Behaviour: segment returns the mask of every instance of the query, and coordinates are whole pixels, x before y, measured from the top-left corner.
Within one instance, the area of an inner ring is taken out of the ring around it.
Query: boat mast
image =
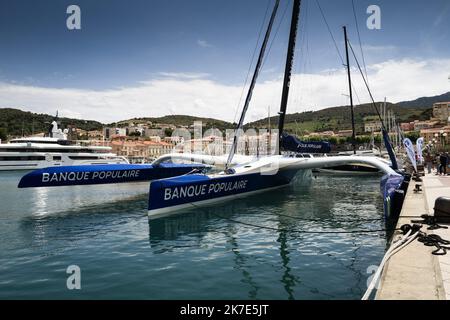
[[[346,64],[348,77],[349,89],[350,106],[351,112],[352,133],[352,141],[353,153],[356,154],[356,138],[355,131],[354,110],[353,101],[352,90],[351,77],[349,59],[348,44],[347,31],[346,26],[343,26],[345,42],[346,56]]]
[[[266,47],[269,39],[273,24],[279,4],[280,0],[276,0],[270,19],[269,23],[260,51],[258,59],[249,89],[246,98],[242,113],[234,134],[233,142],[226,164],[225,169],[228,169],[231,162],[234,156],[236,150],[237,144],[238,133],[242,128],[245,117],[252,95],[253,89],[255,85],[262,63]]]
[[[283,88],[280,109],[279,115],[278,132],[279,136],[278,143],[278,149],[280,155],[281,153],[281,143],[282,135],[284,128],[284,124],[287,106],[289,91],[294,55],[296,40],[300,10],[301,0],[293,0],[293,7],[290,30],[289,40],[287,54],[284,77]]]
[[[270,155],[271,153],[270,149],[271,135],[271,129],[270,112],[270,104],[268,107],[268,140],[266,141],[270,142],[267,144],[266,153],[266,155]]]

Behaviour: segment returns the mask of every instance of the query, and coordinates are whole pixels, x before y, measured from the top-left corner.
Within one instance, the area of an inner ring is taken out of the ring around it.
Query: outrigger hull
[[[411,177],[408,175],[400,175],[396,176],[390,175],[385,175],[381,178],[380,185],[380,190],[383,197],[385,219],[396,219],[399,215],[402,209],[403,204]]]
[[[32,171],[21,178],[18,188],[43,187],[68,186],[82,185],[111,184],[149,181],[177,176],[190,173],[194,170],[201,170],[210,167],[202,164],[184,164],[163,163],[156,165],[138,165],[126,164],[69,166],[51,167]]]

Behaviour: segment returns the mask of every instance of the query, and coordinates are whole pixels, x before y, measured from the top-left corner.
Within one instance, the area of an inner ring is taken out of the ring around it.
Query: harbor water
[[[0,299],[360,299],[367,287],[367,281],[385,253],[387,235],[383,232],[367,233],[302,233],[302,231],[347,231],[367,229],[385,229],[382,201],[379,190],[379,177],[310,176],[306,181],[296,181],[290,186],[212,207],[187,210],[173,216],[149,221],[147,214],[147,201],[148,183],[98,186],[24,189],[17,189],[17,183],[24,172],[1,172],[0,177]],[[67,268],[74,265],[80,267],[81,289],[69,290],[67,286]]]

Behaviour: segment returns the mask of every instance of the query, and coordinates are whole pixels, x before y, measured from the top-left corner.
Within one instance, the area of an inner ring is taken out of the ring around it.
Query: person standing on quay
[[[425,156],[425,162],[427,169],[428,174],[431,174],[432,170],[432,160],[433,160],[431,155],[428,151]]]
[[[445,176],[447,173],[448,155],[449,154],[443,153],[440,156],[439,161],[440,159],[439,174],[442,174],[442,172]]]

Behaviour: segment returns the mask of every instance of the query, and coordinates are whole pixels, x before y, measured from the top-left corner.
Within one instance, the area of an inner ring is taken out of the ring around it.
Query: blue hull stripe
[[[53,167],[35,170],[23,176],[18,185],[19,188],[82,185],[102,184],[123,183],[129,182],[148,181],[182,175],[190,172],[195,169],[202,169],[206,167],[205,165],[177,164],[159,164],[158,166],[148,165],[116,164],[108,165],[91,165],[71,166]]]

